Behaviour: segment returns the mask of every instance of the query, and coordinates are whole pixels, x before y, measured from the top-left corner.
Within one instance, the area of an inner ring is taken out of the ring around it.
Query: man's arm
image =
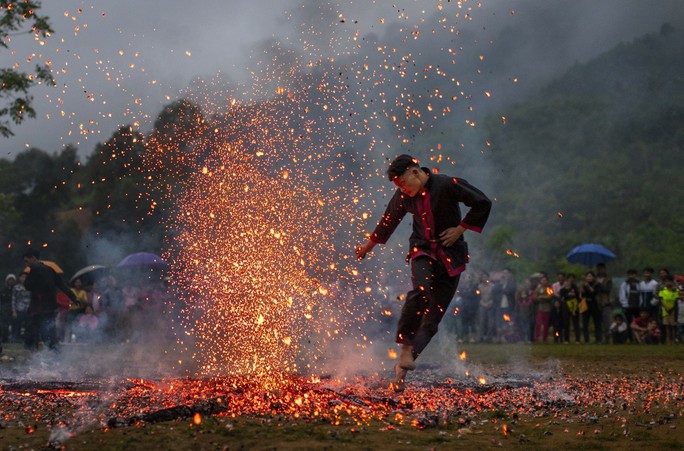
[[[404,203],[405,197],[398,189],[390,201],[381,219],[366,243],[360,246],[356,247],[356,255],[357,259],[363,259],[367,253],[371,251],[376,244],[385,244],[405,215],[407,211]]]
[[[633,320],[631,324],[631,329],[634,331],[639,332],[643,332],[647,329],[646,328],[639,325],[639,323],[634,320]]]
[[[455,197],[454,201],[460,202],[469,207],[469,210],[459,225],[467,229],[472,230],[477,232],[481,232],[487,221],[491,210],[492,202],[484,193],[463,179],[453,177],[453,185]]]
[[[466,229],[462,224],[458,226],[449,228],[445,230],[439,235],[442,245],[448,247],[452,245],[462,236]]]
[[[356,256],[357,260],[360,260],[364,258],[366,254],[372,250],[375,247],[376,243],[370,239],[366,242],[366,243],[356,248]]]
[[[63,279],[60,275],[53,271],[55,279],[55,284],[58,289],[66,294],[73,303],[75,304],[82,305],[78,300],[73,292],[66,284]]]
[[[620,286],[618,296],[619,302],[622,307],[626,308],[629,306],[628,303],[628,294],[626,291],[628,290],[627,285],[624,283]]]

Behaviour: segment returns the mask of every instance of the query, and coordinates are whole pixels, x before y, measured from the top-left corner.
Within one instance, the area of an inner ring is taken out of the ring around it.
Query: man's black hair
[[[417,160],[410,155],[406,154],[400,155],[392,162],[387,170],[387,174],[390,181],[392,181],[397,177],[399,177],[405,173],[408,168],[412,167],[416,167],[420,168]]]
[[[628,275],[636,275],[638,273],[636,269],[628,269],[627,272]]]
[[[25,252],[24,252],[22,256],[23,258],[27,258],[34,257],[39,259],[40,257],[40,251],[36,249],[32,248],[27,248]]]

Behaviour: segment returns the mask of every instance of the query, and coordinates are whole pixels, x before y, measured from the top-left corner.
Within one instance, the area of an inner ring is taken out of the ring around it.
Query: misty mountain
[[[684,49],[681,45],[684,33],[665,24],[660,31],[621,45],[584,64],[576,64],[562,76],[541,90],[538,96],[507,109],[505,120],[498,116],[488,118],[486,125],[491,142],[491,163],[494,169],[494,196],[498,199],[491,219],[495,226],[493,251],[507,264],[522,266],[535,262],[542,265],[541,269],[554,270],[564,264],[564,256],[572,247],[583,242],[600,242],[613,249],[620,258],[615,263],[617,270],[648,265],[673,268],[681,264],[684,246],[680,238],[684,232],[684,220],[680,215],[684,186],[681,182],[684,161],[681,157],[684,144]],[[518,253],[521,259],[505,256],[508,247]]]

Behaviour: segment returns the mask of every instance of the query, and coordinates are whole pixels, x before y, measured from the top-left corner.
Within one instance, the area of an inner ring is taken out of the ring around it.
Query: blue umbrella
[[[119,262],[117,266],[121,267],[128,266],[166,266],[167,264],[161,257],[153,253],[145,252],[138,252],[127,256]]]
[[[587,243],[576,247],[566,255],[566,259],[571,263],[582,264],[586,266],[593,266],[600,263],[605,263],[616,258],[615,254],[604,246],[599,244]]]

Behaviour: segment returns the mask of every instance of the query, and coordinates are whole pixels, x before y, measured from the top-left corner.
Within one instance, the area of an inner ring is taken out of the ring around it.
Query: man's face
[[[409,168],[406,172],[393,180],[394,183],[402,192],[410,197],[414,197],[420,191],[422,187],[422,183],[418,175],[419,168]]]
[[[34,256],[26,256],[28,257],[24,257],[24,261],[28,267],[36,263],[39,260]]]

